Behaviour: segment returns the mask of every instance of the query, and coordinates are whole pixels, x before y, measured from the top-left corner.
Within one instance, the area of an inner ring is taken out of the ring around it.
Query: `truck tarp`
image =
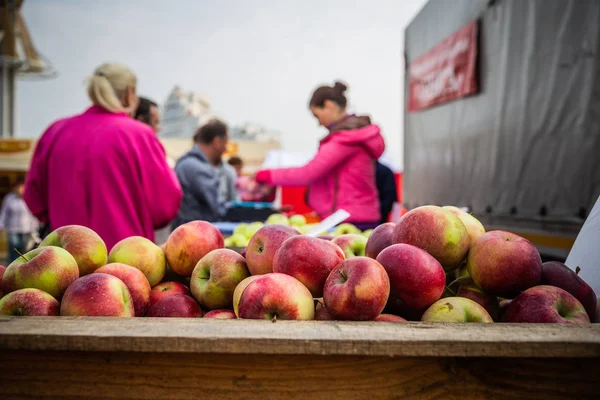
[[[471,206],[475,214],[502,215],[516,214],[522,217],[538,217],[541,211],[554,220],[569,219],[589,213],[600,192],[600,1],[592,0],[430,0],[405,30],[405,54],[407,69],[405,77],[405,99],[408,99],[410,63],[471,21],[479,19],[478,73],[480,93],[416,112],[408,112],[405,104],[405,128],[404,183],[405,203],[409,208],[426,204]]]

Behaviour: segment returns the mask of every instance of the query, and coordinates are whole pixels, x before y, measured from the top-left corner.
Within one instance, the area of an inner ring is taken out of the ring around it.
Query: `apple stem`
[[[464,277],[460,277],[451,282],[447,287],[450,290],[449,288],[456,284],[466,282],[471,280],[471,277],[469,276],[462,276]]]
[[[22,258],[27,262],[31,261],[24,255],[15,248],[13,248],[13,252],[14,251]]]
[[[581,269],[578,265],[575,270],[576,275],[578,275],[581,270]]]
[[[272,322],[275,323],[276,323],[277,319],[277,314],[274,314],[273,319],[272,317]]]
[[[452,289],[451,290],[449,286],[446,286],[446,289],[454,296],[456,296],[456,294]]]

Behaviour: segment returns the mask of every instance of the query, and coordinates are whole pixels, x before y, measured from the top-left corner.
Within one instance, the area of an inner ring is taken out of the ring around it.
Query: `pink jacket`
[[[349,130],[343,130],[332,133],[322,140],[317,154],[309,163],[302,167],[296,168],[275,169],[270,171],[271,184],[287,186],[309,186],[308,204],[323,218],[327,218],[333,211],[341,208],[347,210],[351,215],[348,222],[376,222],[380,220],[379,199],[375,177],[375,162],[382,154],[385,148],[384,140],[378,126],[372,124],[362,128]]]
[[[40,139],[35,150],[25,187],[24,199],[34,215],[43,222],[49,222],[52,229],[71,224],[87,226],[95,231],[103,238],[109,250],[119,241],[127,237],[137,235],[154,240],[154,229],[166,226],[176,216],[182,195],[179,183],[173,171],[168,167],[164,149],[151,128],[121,113],[110,113],[99,107],[93,106],[82,114],[57,121],[50,126]]]

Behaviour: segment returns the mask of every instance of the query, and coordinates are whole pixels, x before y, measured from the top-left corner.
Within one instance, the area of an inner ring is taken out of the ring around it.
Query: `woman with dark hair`
[[[380,218],[380,207],[375,175],[375,162],[382,154],[385,148],[384,140],[377,125],[372,124],[368,116],[357,116],[346,112],[347,100],[345,93],[347,86],[339,81],[332,86],[321,86],[314,91],[309,103],[309,108],[319,124],[328,130],[329,134],[322,139],[316,156],[307,164],[301,167],[258,171],[256,178],[256,182],[287,186],[309,186],[309,191],[307,197],[308,205],[316,211],[321,218],[326,218],[338,209],[344,209],[350,213],[349,221],[360,228],[365,229],[378,225]]]

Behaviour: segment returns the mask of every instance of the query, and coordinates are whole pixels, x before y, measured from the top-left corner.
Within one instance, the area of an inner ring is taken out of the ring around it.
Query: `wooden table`
[[[0,399],[32,398],[41,399],[313,399],[461,399],[468,398],[521,399],[600,398],[600,324],[569,326],[564,325],[384,323],[257,321],[246,320],[75,318],[0,317]]]

